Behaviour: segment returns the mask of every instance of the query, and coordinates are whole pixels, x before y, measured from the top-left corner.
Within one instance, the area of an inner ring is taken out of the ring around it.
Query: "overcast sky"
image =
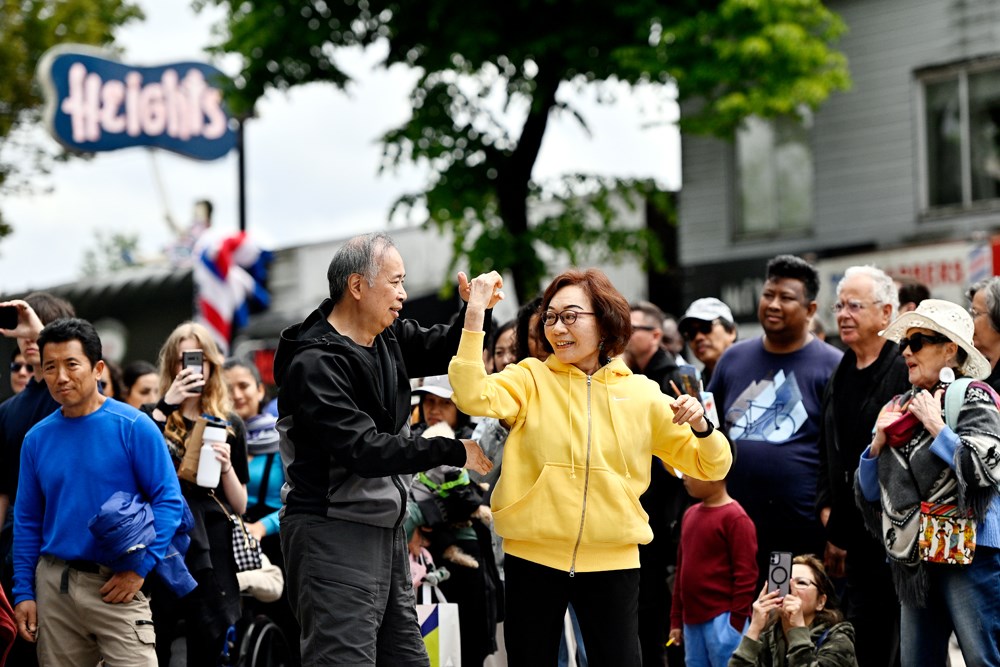
[[[377,137],[408,118],[407,94],[413,75],[402,68],[389,72],[372,68],[378,54],[358,55],[343,62],[358,81],[346,94],[330,86],[312,85],[285,93],[272,93],[258,104],[258,117],[246,126],[247,226],[266,246],[276,249],[385,227],[389,206],[398,195],[419,189],[425,178],[415,167],[397,174],[376,174],[380,155]],[[190,223],[194,201],[205,198],[214,201],[216,228],[238,230],[237,163],[235,151],[219,161],[203,162],[141,148],[131,148],[57,165],[49,176],[35,179],[39,194],[3,198],[2,210],[15,232],[0,242],[0,293],[48,287],[78,279],[85,249],[94,247],[94,231],[140,233],[140,254],[155,255],[172,238],[164,219],[167,212],[181,225]],[[612,108],[595,104],[593,92],[570,98],[583,109],[593,134],[587,136],[575,122],[560,117],[549,126],[533,176],[540,179],[571,171],[654,178],[665,187],[680,188],[679,136],[666,122],[677,118],[673,104],[663,108],[651,94],[623,96]],[[200,16],[176,0],[141,0],[147,19],[120,32],[119,42],[126,49],[122,60],[129,65],[159,65],[181,60],[209,60],[203,50],[210,40],[210,25],[222,15],[210,4]],[[48,135],[38,130],[31,138],[54,145]],[[235,72],[224,62],[215,64],[231,75]]]

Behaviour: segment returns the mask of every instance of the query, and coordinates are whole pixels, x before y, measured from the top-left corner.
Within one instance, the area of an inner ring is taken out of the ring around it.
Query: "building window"
[[[736,234],[738,238],[770,237],[787,233],[800,233],[811,228],[813,208],[813,161],[808,139],[809,119],[805,122],[796,118],[789,117],[769,120],[751,117],[737,134],[735,144],[738,191],[738,209]]]
[[[1000,62],[993,61],[989,63],[976,63],[921,74],[924,169],[924,209],[965,208],[1000,199]]]

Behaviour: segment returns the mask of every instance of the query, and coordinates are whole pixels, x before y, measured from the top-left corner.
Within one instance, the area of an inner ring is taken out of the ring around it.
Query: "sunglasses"
[[[27,363],[21,362],[11,362],[9,368],[12,373],[17,373],[26,368],[29,373],[33,373],[34,371],[33,365]]]
[[[703,320],[689,320],[681,331],[682,337],[687,341],[693,340],[699,333],[706,335],[710,334],[714,327],[716,320],[707,321]]]
[[[926,344],[942,344],[951,342],[950,338],[940,335],[933,335],[921,333],[916,333],[911,336],[902,338],[899,342],[900,353],[905,351],[909,346],[913,353],[918,353]]]

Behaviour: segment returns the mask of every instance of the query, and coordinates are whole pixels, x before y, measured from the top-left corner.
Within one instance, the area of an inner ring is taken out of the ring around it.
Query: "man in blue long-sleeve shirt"
[[[155,638],[148,601],[140,590],[146,575],[163,557],[180,521],[183,502],[174,469],[157,427],[143,413],[98,393],[98,379],[103,368],[100,340],[92,324],[80,319],[60,319],[44,328],[39,338],[43,378],[60,409],[34,426],[24,439],[15,509],[14,570],[15,615],[22,638],[37,642],[40,665],[95,665],[102,656],[106,664],[156,666]],[[115,572],[96,563],[100,551],[86,524],[116,491],[142,495],[153,508],[156,537],[153,543],[134,547],[145,552],[141,563],[134,571]]]

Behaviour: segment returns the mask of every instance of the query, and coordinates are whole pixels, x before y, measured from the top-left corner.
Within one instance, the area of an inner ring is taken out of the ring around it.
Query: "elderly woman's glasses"
[[[900,353],[905,351],[909,346],[913,353],[917,353],[927,344],[943,344],[951,341],[948,337],[940,335],[935,335],[920,333],[916,333],[910,336],[902,338],[899,342]]]
[[[557,313],[551,310],[543,312],[542,319],[544,326],[554,326],[557,320],[561,321],[564,325],[569,326],[573,325],[577,320],[579,315],[595,315],[591,312],[571,310],[567,310]]]

